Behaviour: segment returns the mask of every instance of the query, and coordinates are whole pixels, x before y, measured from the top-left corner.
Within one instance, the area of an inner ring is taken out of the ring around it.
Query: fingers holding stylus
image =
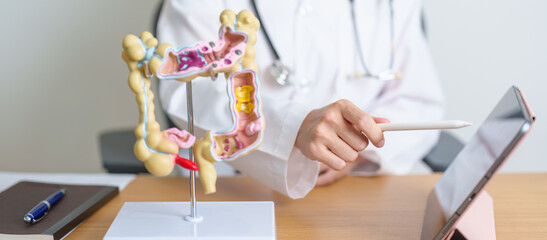
[[[352,103],[346,100],[346,101],[340,100],[344,102],[340,103],[342,110],[341,112],[344,118],[359,130],[364,133],[370,142],[377,147],[383,147],[385,142],[383,132],[377,124],[376,120],[382,121],[386,121],[388,119],[380,118],[375,118],[363,111]]]
[[[300,128],[295,144],[301,151],[305,155],[311,159],[317,160],[336,170],[340,170],[344,168],[348,162],[352,162],[358,157],[358,153],[366,148],[370,141],[377,147],[383,146],[383,133],[376,124],[377,121],[384,122],[388,122],[386,119],[374,118],[361,110],[348,100],[340,100],[322,108],[311,111],[304,120]]]
[[[337,136],[338,137],[355,151],[359,152],[364,150],[368,146],[369,142],[368,138],[359,130],[349,122],[344,119],[341,120],[346,122],[344,123],[340,123],[334,130]]]

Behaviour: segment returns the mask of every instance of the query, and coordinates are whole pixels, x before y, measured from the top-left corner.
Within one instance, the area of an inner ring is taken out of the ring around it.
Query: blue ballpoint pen
[[[62,189],[52,194],[44,200],[40,202],[25,215],[23,219],[26,223],[33,224],[41,220],[46,215],[48,210],[52,208],[53,204],[54,205],[65,195],[66,189]]]

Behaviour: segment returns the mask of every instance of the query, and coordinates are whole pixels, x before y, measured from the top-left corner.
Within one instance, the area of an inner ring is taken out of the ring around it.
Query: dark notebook
[[[51,184],[35,182],[22,181],[0,193],[0,239],[60,239],[111,199],[118,194],[118,188],[113,186],[79,185]],[[66,187],[66,194],[59,202],[50,209],[45,217],[40,221],[34,224],[28,224],[23,221],[23,216],[38,203],[43,200],[56,191]]]

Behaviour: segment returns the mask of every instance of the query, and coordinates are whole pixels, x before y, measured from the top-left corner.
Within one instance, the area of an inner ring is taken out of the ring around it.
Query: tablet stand
[[[454,229],[444,240],[454,240],[477,239],[485,240],[492,239],[496,239],[494,214],[493,199],[487,192],[483,190],[476,197],[469,207],[460,218]]]

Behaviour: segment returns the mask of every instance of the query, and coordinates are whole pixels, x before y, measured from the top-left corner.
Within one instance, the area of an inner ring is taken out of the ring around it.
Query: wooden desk
[[[198,184],[198,201],[275,201],[277,235],[278,239],[419,239],[427,195],[441,175],[412,175],[410,176],[390,176],[370,178],[348,177],[333,185],[315,189],[303,199],[293,200],[275,192],[247,177],[220,178],[217,183],[218,192],[212,195],[203,195]],[[494,200],[497,239],[547,239],[547,173],[535,174],[500,174],[493,179],[487,190]],[[187,178],[139,176],[131,183],[115,198],[88,219],[71,233],[66,239],[102,239],[124,202],[129,201],[189,201],[189,182]]]

